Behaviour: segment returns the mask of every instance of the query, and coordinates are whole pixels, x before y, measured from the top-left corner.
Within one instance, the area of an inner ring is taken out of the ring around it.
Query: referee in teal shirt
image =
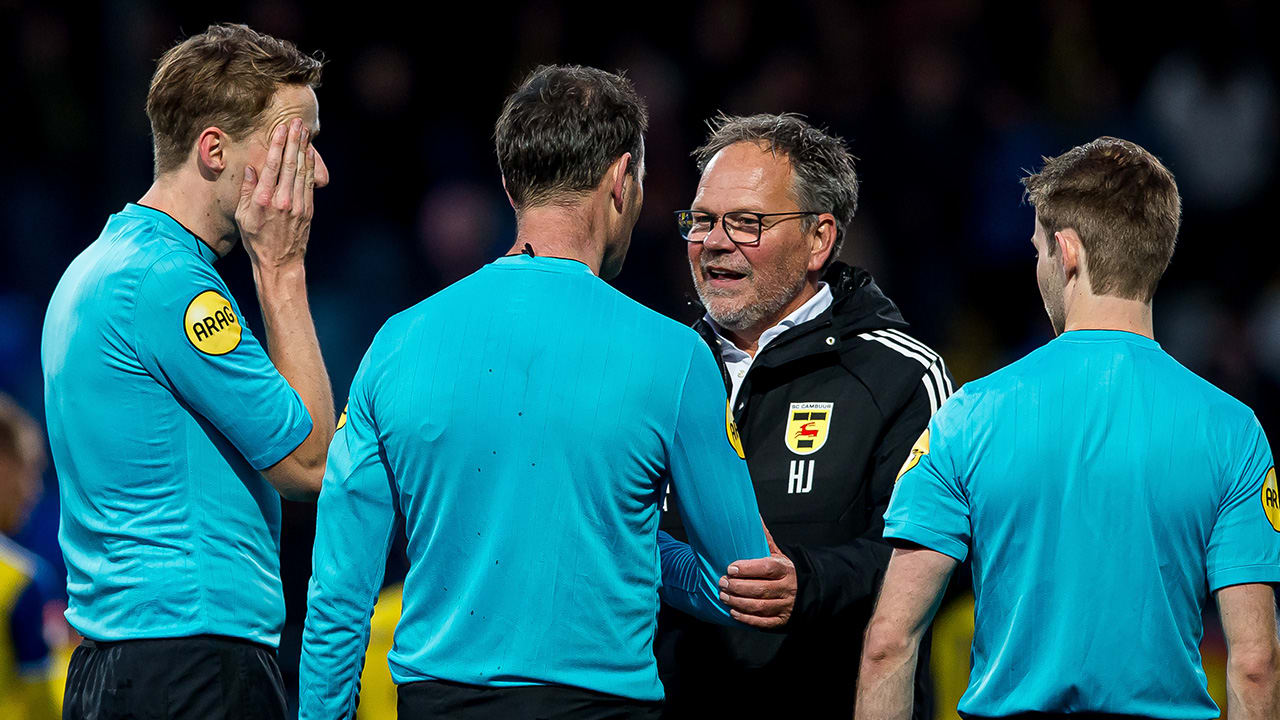
[[[371,614],[399,508],[404,514],[410,567],[390,661],[402,718],[657,718],[662,693],[652,649],[660,590],[667,601],[710,620],[733,623],[718,597],[717,582],[735,560],[768,556],[766,540],[716,362],[695,332],[628,299],[605,282],[619,272],[642,201],[644,107],[627,80],[590,67],[549,67],[536,70],[508,100],[495,132],[505,186],[517,213],[518,235],[512,252],[390,320],[376,336],[357,373],[330,454],[321,495],[300,672],[301,720],[350,718],[355,709]],[[679,486],[690,545],[658,537],[659,501],[666,482]]]
[[[295,499],[315,498],[322,476],[324,452],[333,427],[333,403],[308,308],[302,259],[309,233],[313,188],[327,182],[327,170],[308,138],[319,128],[315,93],[321,64],[290,45],[240,26],[216,26],[175,46],[160,60],[147,100],[156,148],[156,181],[142,199],[111,216],[101,234],[69,266],[51,298],[41,342],[47,419],[61,497],[60,541],[68,571],[68,621],[85,639],[70,660],[63,717],[108,720],[119,718],[283,718],[288,710],[274,653],[285,618],[279,567],[280,493]],[[243,322],[240,308],[213,265],[242,239],[251,257],[271,355]]]
[[[1280,663],[1273,584],[1280,581],[1280,506],[1274,461],[1263,431],[1251,410],[1175,362],[1153,338],[1151,298],[1172,254],[1180,217],[1180,203],[1172,174],[1144,149],[1123,140],[1103,137],[1050,160],[1025,182],[1036,216],[1037,280],[1058,339],[986,378],[967,384],[943,405],[907,459],[886,515],[886,537],[897,543],[863,650],[856,718],[907,718],[915,649],[954,566],[968,557],[972,565],[976,607],[970,683],[957,708],[963,717],[1133,717],[1191,720],[1217,718],[1220,712],[1208,694],[1199,649],[1203,631],[1201,610],[1214,594],[1227,637],[1229,718],[1276,718],[1277,667]]]

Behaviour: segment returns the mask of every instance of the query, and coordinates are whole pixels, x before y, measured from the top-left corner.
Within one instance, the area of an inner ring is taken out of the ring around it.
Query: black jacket
[[[798,590],[794,612],[785,632],[773,633],[708,625],[665,606],[660,613],[655,652],[666,691],[668,717],[723,716],[742,711],[748,716],[851,718],[862,638],[891,550],[882,537],[883,519],[897,474],[939,403],[952,391],[952,381],[939,355],[901,331],[908,325],[866,271],[835,262],[824,278],[833,292],[833,305],[817,318],[784,332],[757,354],[740,387],[734,411],[763,519],[781,549],[796,565]],[[927,637],[918,670],[916,718],[930,718]],[[661,527],[684,540],[678,513],[679,487],[669,491]],[[704,320],[695,325],[719,359],[718,339]]]

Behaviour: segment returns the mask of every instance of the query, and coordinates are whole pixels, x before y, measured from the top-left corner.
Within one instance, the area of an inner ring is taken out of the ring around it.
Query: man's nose
[[[315,187],[325,187],[329,182],[329,173],[326,165],[318,149],[315,149]],[[313,144],[312,149],[316,148]]]
[[[731,251],[736,247],[727,234],[723,226],[723,223],[718,221],[711,227],[710,231],[703,241],[704,248],[717,251]]]

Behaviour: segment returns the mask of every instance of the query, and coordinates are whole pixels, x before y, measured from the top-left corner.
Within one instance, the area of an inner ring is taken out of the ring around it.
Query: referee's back
[[[1119,330],[1070,330],[1011,366],[963,387],[935,416],[917,466],[901,478],[887,518],[886,536],[912,541],[961,560],[970,548],[977,607],[971,682],[958,707],[965,715],[998,717],[1033,711],[1092,712],[1162,718],[1211,718],[1219,714],[1207,691],[1199,650],[1203,630],[1201,613],[1210,592],[1233,584],[1280,581],[1280,509],[1276,506],[1273,460],[1262,430],[1250,409],[1182,367],[1149,338]]]
[[[685,514],[705,532],[690,542],[702,550],[701,583],[720,575],[732,560],[767,555],[746,467],[726,435],[724,390],[713,357],[693,331],[630,300],[574,260],[521,255],[504,257],[390,320],[376,337],[353,383],[346,417],[335,439],[320,505],[302,687],[302,706],[342,709],[357,640],[364,600],[376,591],[391,530],[386,510],[392,502],[404,513],[411,567],[405,580],[403,613],[389,660],[396,683],[439,679],[476,686],[562,685],[645,701],[663,697],[651,649],[661,576],[656,542],[661,483],[670,478],[697,497]],[[350,556],[371,558],[363,575],[328,570]],[[350,528],[325,527],[337,515],[354,519]]]

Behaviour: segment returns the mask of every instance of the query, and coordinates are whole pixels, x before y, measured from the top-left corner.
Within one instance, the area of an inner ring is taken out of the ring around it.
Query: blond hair
[[[215,125],[234,138],[241,138],[255,128],[280,85],[305,85],[313,88],[319,85],[323,63],[321,59],[302,53],[292,43],[259,33],[242,24],[218,24],[175,45],[160,58],[149,89],[146,110],[152,128],[155,172],[157,176],[176,169],[187,159],[193,144],[205,128]]]

